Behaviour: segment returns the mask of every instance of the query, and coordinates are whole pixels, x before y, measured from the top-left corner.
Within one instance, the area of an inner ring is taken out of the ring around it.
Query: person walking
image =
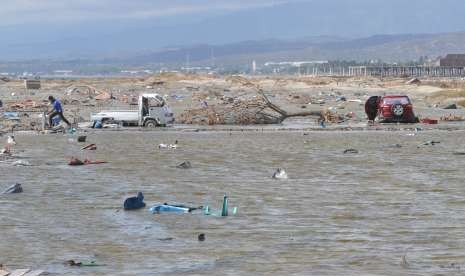
[[[53,107],[52,112],[51,110],[48,114],[49,118],[49,124],[51,128],[53,126],[53,122],[52,120],[55,116],[59,116],[61,120],[63,120],[68,126],[72,126],[71,125],[68,120],[64,117],[63,112],[62,106],[59,100],[55,99],[53,96],[49,96],[48,99],[52,105]]]

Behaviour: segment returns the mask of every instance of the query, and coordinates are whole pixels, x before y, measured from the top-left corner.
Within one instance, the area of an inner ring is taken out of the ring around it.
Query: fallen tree
[[[321,112],[310,111],[306,112],[289,113],[275,104],[271,102],[262,89],[258,84],[253,83],[247,79],[239,76],[235,76],[227,79],[232,83],[253,89],[257,93],[252,97],[235,97],[231,100],[227,101],[220,105],[205,106],[200,108],[186,110],[178,119],[179,123],[192,124],[207,124],[211,125],[222,124],[248,125],[249,124],[276,124],[281,123],[286,119],[293,117],[315,116],[321,119],[322,115]]]

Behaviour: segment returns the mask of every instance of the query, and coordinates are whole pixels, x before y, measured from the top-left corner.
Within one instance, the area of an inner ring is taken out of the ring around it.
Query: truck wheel
[[[158,124],[157,123],[155,120],[147,120],[144,125],[144,126],[149,128],[153,128],[157,127]]]

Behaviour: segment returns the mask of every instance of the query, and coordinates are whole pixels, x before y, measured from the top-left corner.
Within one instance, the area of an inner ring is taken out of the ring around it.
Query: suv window
[[[384,104],[392,105],[393,104],[397,104],[399,103],[403,105],[410,104],[409,98],[407,97],[400,97],[396,98],[384,98],[383,101]]]

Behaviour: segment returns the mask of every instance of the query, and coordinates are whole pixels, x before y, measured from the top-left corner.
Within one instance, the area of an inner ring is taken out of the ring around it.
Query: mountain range
[[[465,53],[465,32],[456,32],[454,33],[425,34],[378,35],[355,39],[327,36],[309,37],[297,40],[270,39],[264,40],[255,40],[217,45],[202,44],[182,47],[169,47],[151,51],[143,51],[104,58],[52,59],[39,59],[0,63],[0,70],[32,71],[37,70],[74,70],[89,67],[146,68],[179,68],[185,66],[213,66],[227,68],[250,68],[253,59],[258,65],[267,62],[326,60],[332,61],[339,60],[363,62],[373,60],[380,60],[391,63],[396,62],[415,61],[422,57],[428,56],[433,59],[451,53]]]

